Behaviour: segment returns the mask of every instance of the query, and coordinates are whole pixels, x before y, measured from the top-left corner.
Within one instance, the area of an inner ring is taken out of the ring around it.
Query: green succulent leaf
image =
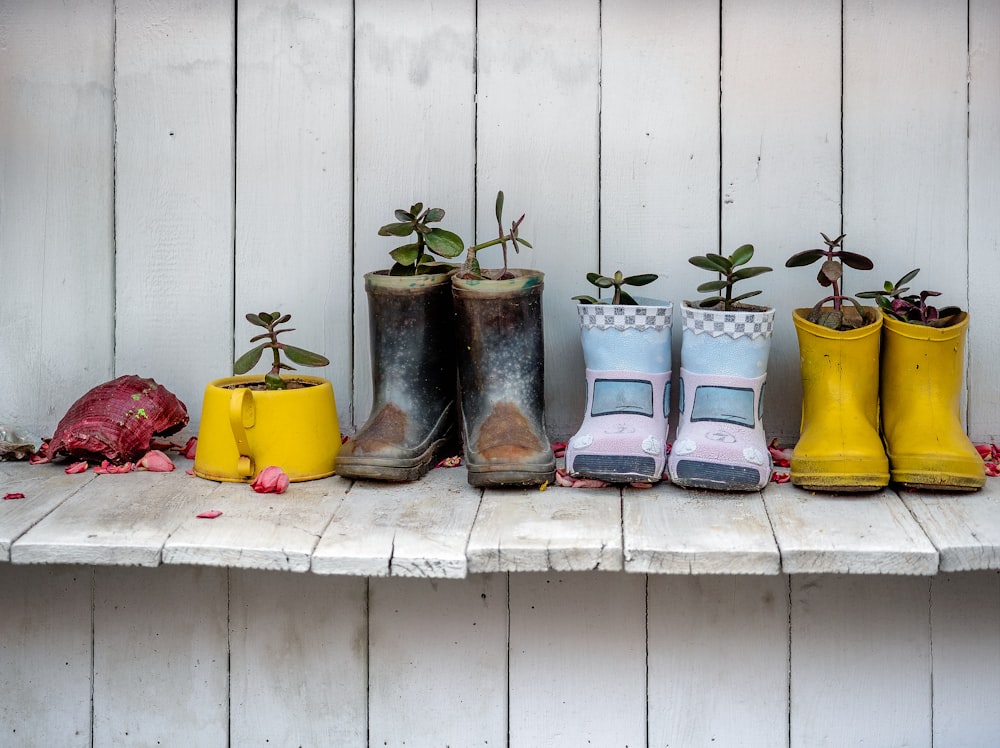
[[[265,384],[268,390],[283,390],[287,388],[284,381],[278,374],[268,372],[264,378]]]
[[[387,224],[379,228],[378,235],[383,236],[391,236],[404,237],[410,235],[415,230],[416,226],[415,222],[394,223]]]
[[[428,210],[424,219],[425,222],[439,222],[445,217],[445,210],[438,208],[433,208]]]
[[[730,284],[725,280],[720,279],[707,282],[701,284],[696,289],[698,293],[707,293],[721,290],[727,287]]]
[[[504,200],[504,195],[502,191],[498,191],[496,200],[495,207],[496,218],[498,223],[502,224],[502,215]]]
[[[731,263],[733,267],[743,265],[751,259],[754,253],[754,247],[750,244],[745,244],[736,249],[730,257]]]
[[[425,237],[426,243],[430,250],[441,257],[452,258],[459,256],[464,251],[464,242],[457,234],[440,228],[433,228]]]
[[[410,212],[414,218],[420,215],[423,209],[423,202],[419,202],[411,206]]]
[[[648,285],[658,279],[658,274],[641,274],[624,278],[623,283],[636,287]]]
[[[518,236],[514,237],[516,243],[524,246],[529,248],[533,248],[531,244],[526,240]],[[517,248],[515,244],[515,250]]]
[[[785,263],[785,267],[800,267],[809,265],[821,258],[825,257],[827,253],[823,250],[819,249],[810,249],[792,255]]]
[[[728,261],[724,263],[719,262],[719,260],[725,260],[719,255],[710,255],[696,256],[689,258],[689,263],[699,268],[714,272],[726,273],[732,268]]]
[[[733,273],[732,279],[735,281],[742,280],[758,276],[765,273],[772,271],[772,268],[763,266],[757,266],[751,267],[742,268]]]
[[[264,322],[258,314],[249,313],[244,316],[250,323],[256,326],[263,327],[267,328],[267,323]]]
[[[400,221],[409,223],[415,221],[415,216],[407,211],[400,209],[394,211],[395,217]]]
[[[725,299],[720,296],[714,296],[701,300],[698,304],[698,308],[710,308],[716,306],[720,303],[724,303]]]
[[[285,344],[282,349],[286,356],[293,362],[302,366],[315,367],[327,366],[330,362],[325,356],[294,346]]]
[[[572,297],[572,300],[576,300],[583,304],[600,304],[604,303],[597,299],[592,296],[586,295],[579,295]]]
[[[914,277],[919,273],[920,269],[918,268],[911,271],[898,280],[895,286],[898,288],[903,286],[913,280]],[[891,287],[887,280],[886,285],[887,290],[891,290]],[[909,289],[900,289],[900,292],[902,292]]]
[[[590,283],[600,288],[611,288],[614,284],[613,279],[594,273],[587,273],[586,278]]]
[[[408,266],[415,266],[420,255],[420,245],[416,244],[407,244],[392,250],[389,254],[394,260],[401,265]]]
[[[729,303],[734,303],[739,302],[751,297],[756,296],[763,292],[759,290],[756,290],[742,294],[732,298]]]
[[[259,361],[264,350],[269,345],[265,343],[257,346],[243,354],[234,362],[233,371],[235,375],[247,374]]]
[[[627,292],[623,289],[619,288],[619,303],[624,305],[628,305],[635,306],[639,303]]]

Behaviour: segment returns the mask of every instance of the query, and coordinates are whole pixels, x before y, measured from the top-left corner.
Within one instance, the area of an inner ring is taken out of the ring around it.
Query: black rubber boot
[[[336,459],[336,471],[341,477],[395,481],[416,481],[441,459],[459,452],[453,321],[450,276],[445,274],[405,277],[389,276],[384,271],[365,275],[369,309],[373,395],[372,411],[366,423],[341,449]]]
[[[521,486],[538,485],[554,480],[555,459],[544,428],[544,355],[542,313],[543,274],[536,271],[511,269],[514,279],[501,281],[452,279],[459,347],[458,358],[462,411],[462,427],[469,484],[475,486]]]

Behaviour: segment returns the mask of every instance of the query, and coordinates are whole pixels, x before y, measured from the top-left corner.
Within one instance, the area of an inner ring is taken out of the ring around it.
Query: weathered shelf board
[[[335,513],[312,556],[312,570],[317,573],[380,576],[463,578],[467,575],[466,545],[479,505],[481,491],[468,485],[464,469],[434,469],[419,482],[399,484],[368,481],[356,481]]]
[[[866,494],[823,494],[802,490],[790,484],[770,484],[763,493],[764,501],[781,554],[782,571],[788,574],[810,573],[932,575],[938,571],[938,552],[896,494],[889,490]]]
[[[781,569],[780,555],[760,493],[721,494],[717,492],[688,490],[662,483],[651,489],[639,490],[628,488],[624,490],[623,507],[624,562],[626,571],[641,573],[682,574],[778,574]]]
[[[489,489],[485,491],[467,549],[470,572],[623,570],[620,491],[613,489],[577,489],[553,488],[543,491],[537,489]]]
[[[204,499],[205,509],[222,511],[214,520],[190,515],[167,541],[163,550],[163,563],[201,565],[304,572],[310,569],[312,553],[335,511],[344,499],[351,484],[344,479],[333,477],[320,480],[292,483],[283,494],[257,494],[247,484],[223,483]]]
[[[22,462],[14,463],[0,463],[0,497],[12,493],[23,493],[24,499],[0,500],[0,562],[9,561],[13,542],[71,496],[90,482],[94,476],[91,472],[85,475],[68,475],[61,469],[55,471],[43,466],[32,466]]]
[[[190,461],[179,459],[176,471],[169,473],[137,472],[125,474],[100,475],[88,481],[85,475],[74,476],[87,483],[14,543],[11,549],[11,561],[15,563],[57,563],[156,566],[161,563],[163,546],[172,533],[185,519],[205,509],[206,497],[217,487],[216,483],[186,475],[184,471],[190,466]],[[57,466],[46,466],[53,470],[62,470]]]
[[[969,494],[957,494],[922,492],[901,492],[901,498],[936,547],[940,556],[940,572],[1000,569],[1000,482],[988,480],[986,486],[978,492]]]

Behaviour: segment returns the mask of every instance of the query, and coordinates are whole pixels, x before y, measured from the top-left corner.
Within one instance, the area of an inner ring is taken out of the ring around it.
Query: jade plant
[[[874,299],[884,314],[899,321],[934,327],[946,327],[954,324],[961,309],[955,306],[939,308],[927,303],[927,298],[941,296],[941,292],[925,290],[917,294],[906,294],[910,289],[906,285],[920,272],[918,268],[907,273],[894,284],[885,280],[883,289],[858,293],[859,298]]]
[[[293,331],[294,328],[278,329],[278,326],[287,323],[292,315],[276,312],[247,313],[246,318],[251,324],[265,329],[266,331],[251,338],[251,343],[264,341],[239,357],[235,362],[233,368],[234,374],[239,375],[249,372],[260,360],[265,349],[272,349],[272,368],[265,375],[264,379],[267,390],[279,390],[287,388],[286,382],[280,375],[281,370],[292,370],[296,368],[280,360],[282,353],[291,361],[302,366],[313,367],[322,367],[330,363],[326,356],[278,341],[278,336]]]
[[[509,231],[505,234],[502,215],[504,202],[504,195],[503,191],[498,191],[495,204],[495,211],[499,237],[467,248],[467,255],[460,272],[461,278],[503,280],[511,277],[508,271],[508,242],[510,242],[515,252],[519,252],[519,244],[532,249],[532,244],[518,235],[519,228],[525,217],[524,213],[511,224]],[[499,244],[502,248],[503,268],[492,273],[482,270],[478,258],[478,251]]]
[[[734,285],[738,282],[772,271],[772,267],[760,266],[746,266],[753,256],[755,248],[750,244],[745,244],[736,249],[730,256],[726,257],[719,253],[710,253],[689,258],[689,263],[699,268],[720,274],[721,278],[701,284],[696,289],[698,293],[707,293],[712,294],[696,303],[698,308],[720,308],[724,311],[731,311],[747,299],[760,294],[760,290],[752,291],[733,296]]]
[[[785,267],[803,267],[824,259],[816,278],[822,287],[831,289],[832,293],[814,305],[807,316],[808,321],[835,330],[844,330],[857,329],[870,323],[875,320],[856,299],[843,293],[842,286],[845,265],[858,270],[869,270],[873,268],[873,262],[867,257],[859,253],[848,251],[843,248],[843,241],[846,235],[842,234],[835,239],[830,239],[826,234],[820,233],[827,247],[805,250],[792,255],[785,263]],[[857,313],[856,315],[845,313],[845,302],[849,302]],[[831,307],[823,308],[827,302],[832,302]]]
[[[415,233],[415,241],[398,247],[389,252],[395,263],[389,271],[389,275],[414,275],[446,272],[452,269],[453,265],[433,260],[426,251],[450,259],[460,255],[464,247],[463,241],[457,234],[439,227],[432,227],[427,224],[439,222],[445,217],[445,211],[440,208],[424,208],[421,202],[411,206],[409,210],[397,209],[394,216],[399,220],[381,227],[377,233],[382,236],[407,237]]]
[[[638,303],[623,287],[627,285],[636,287],[645,286],[657,280],[658,274],[643,274],[625,277],[619,269],[612,277],[603,276],[597,273],[587,273],[586,278],[588,282],[600,289],[614,288],[613,295],[610,304],[615,306],[622,305],[636,306]],[[583,304],[607,304],[607,302],[589,295],[579,295],[571,298]]]

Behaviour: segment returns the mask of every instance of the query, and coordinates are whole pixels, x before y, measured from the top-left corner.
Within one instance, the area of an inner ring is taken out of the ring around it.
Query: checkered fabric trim
[[[772,336],[774,320],[774,309],[758,312],[737,311],[727,312],[694,308],[684,305],[681,309],[684,330],[699,334],[705,333],[713,337],[727,336],[732,338],[749,337],[753,339]]]
[[[581,327],[587,329],[615,329],[619,330],[634,329],[642,331],[649,329],[658,330],[671,329],[673,305],[669,303],[663,306],[620,306],[585,304],[578,305],[578,311]]]

